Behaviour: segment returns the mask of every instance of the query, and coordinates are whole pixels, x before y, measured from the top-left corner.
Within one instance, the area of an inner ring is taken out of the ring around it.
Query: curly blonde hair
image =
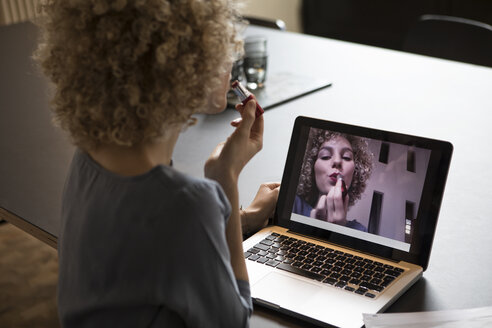
[[[373,159],[373,155],[368,148],[368,144],[366,139],[347,134],[314,128],[311,128],[309,134],[297,190],[297,195],[299,196],[314,208],[319,196],[319,191],[316,185],[314,167],[320,148],[325,142],[338,137],[345,138],[351,145],[354,157],[355,169],[351,185],[348,190],[349,202],[349,206],[354,205],[356,201],[360,198],[366,187],[366,183],[372,173]]]
[[[208,98],[221,82],[221,78],[226,72],[226,63],[232,63],[242,52],[242,41],[238,39],[237,23],[241,20],[235,5],[228,0],[50,0],[46,0],[39,6],[45,15],[39,23],[43,31],[34,57],[40,64],[44,72],[57,86],[53,101],[54,121],[69,133],[74,144],[85,149],[90,149],[102,144],[113,144],[130,146],[162,136],[169,124],[186,124],[194,113],[207,104]]]

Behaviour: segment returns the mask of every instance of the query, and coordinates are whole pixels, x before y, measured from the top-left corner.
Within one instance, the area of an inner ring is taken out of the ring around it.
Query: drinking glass
[[[246,79],[246,85],[249,89],[253,90],[264,87],[264,83],[266,79],[268,54],[267,53],[267,39],[262,36],[250,36],[245,39],[244,45],[245,55],[243,61],[243,68]]]

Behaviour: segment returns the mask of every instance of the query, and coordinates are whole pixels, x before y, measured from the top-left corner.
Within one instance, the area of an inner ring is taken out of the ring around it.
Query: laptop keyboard
[[[403,269],[344,252],[276,233],[272,233],[260,242],[244,253],[247,259],[306,277],[361,295],[371,298],[375,297],[380,293],[405,271]]]

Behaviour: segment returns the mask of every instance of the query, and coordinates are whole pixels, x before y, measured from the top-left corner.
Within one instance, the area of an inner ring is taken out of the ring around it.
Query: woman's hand
[[[330,190],[327,195],[323,195],[320,197],[316,206],[311,212],[309,217],[315,218],[337,224],[345,226],[347,222],[346,216],[348,207],[348,196],[343,199],[342,188],[342,180],[338,178],[336,185],[332,188]]]
[[[251,100],[245,105],[239,104],[235,107],[241,113],[241,118],[230,124],[237,128],[226,141],[217,146],[205,165],[205,176],[220,182],[227,181],[232,178],[235,183],[241,171],[249,160],[262,148],[263,142],[263,129],[264,125],[263,116],[255,118],[256,104],[255,100]]]
[[[278,198],[280,185],[279,183],[262,183],[253,201],[247,208],[242,210],[241,213],[242,230],[244,235],[249,235],[261,229],[267,225],[269,218],[273,217],[275,210],[276,203]]]

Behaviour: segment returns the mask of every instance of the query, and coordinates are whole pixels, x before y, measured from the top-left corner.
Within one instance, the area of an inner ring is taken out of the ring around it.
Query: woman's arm
[[[255,119],[256,104],[255,100],[251,100],[244,106],[240,104],[236,107],[241,114],[242,120],[237,124],[237,128],[225,142],[218,145],[208,160],[205,165],[205,176],[218,182],[221,186],[229,200],[232,210],[231,215],[226,228],[226,235],[231,257],[231,263],[236,279],[248,281],[248,277],[242,245],[242,233],[239,209],[238,182],[239,175],[243,168],[252,157],[262,148],[263,140],[263,115]]]

